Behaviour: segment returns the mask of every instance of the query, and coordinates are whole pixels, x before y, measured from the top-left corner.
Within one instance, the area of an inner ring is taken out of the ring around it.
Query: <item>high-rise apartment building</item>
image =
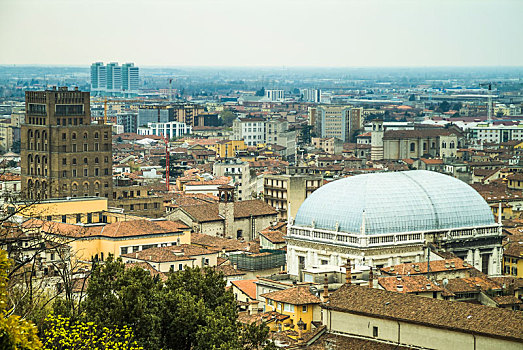
[[[90,107],[90,93],[63,88],[40,91],[26,91],[26,123],[21,126],[21,179],[22,191],[30,198],[49,198],[95,196],[109,197],[112,192],[112,150],[111,129],[109,125],[91,124]]]
[[[356,137],[357,131],[362,129],[364,117],[363,112],[363,108],[352,108],[351,106],[335,105],[323,105],[316,108],[309,108],[309,125],[313,125],[316,133],[318,135],[322,138],[336,138],[345,142],[351,142]]]
[[[321,90],[317,89],[300,89],[300,93],[303,101],[307,102],[320,103],[321,103]]]
[[[267,89],[269,90],[265,90],[265,97],[272,101],[276,102],[284,100],[285,94],[284,90],[278,89]]]
[[[138,94],[139,84],[139,68],[135,67],[133,63],[126,63],[121,66],[119,66],[117,62],[112,62],[105,65],[101,62],[96,62],[91,65],[91,92],[93,95],[114,96],[132,96]]]

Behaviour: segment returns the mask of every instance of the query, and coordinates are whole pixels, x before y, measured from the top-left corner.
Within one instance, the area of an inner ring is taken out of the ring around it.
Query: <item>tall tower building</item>
[[[135,67],[133,63],[126,63],[122,65],[122,89],[125,95],[134,95],[138,93],[139,83],[139,68]]]
[[[107,64],[106,68],[107,74],[107,83],[106,87],[108,92],[111,94],[116,94],[121,93],[122,87],[122,68],[116,62],[112,62]]]
[[[112,146],[111,127],[103,124],[97,125],[91,124],[90,107],[90,93],[63,88],[40,91],[26,91],[26,123],[21,126],[21,174],[22,190],[29,198],[37,199],[68,197],[95,196],[109,197],[112,192]]]
[[[106,68],[102,62],[96,62],[91,65],[91,92],[94,94],[100,94],[104,93],[107,89],[107,73]]]

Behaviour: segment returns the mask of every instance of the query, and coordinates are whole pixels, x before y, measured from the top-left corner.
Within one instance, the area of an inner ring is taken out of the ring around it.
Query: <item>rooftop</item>
[[[278,291],[262,294],[261,297],[279,302],[295,305],[317,304],[321,303],[321,300],[310,292],[308,286],[299,286],[290,288]]]
[[[344,312],[370,316],[379,318],[412,323],[461,332],[504,338],[523,342],[523,313],[516,311],[453,301],[447,301],[430,298],[423,298],[415,295],[398,293],[355,285],[344,285],[329,296],[329,303],[321,306],[323,307]]]

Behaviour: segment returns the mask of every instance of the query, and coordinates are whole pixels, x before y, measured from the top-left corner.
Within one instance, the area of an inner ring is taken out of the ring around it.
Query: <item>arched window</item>
[[[84,190],[87,191],[89,190],[89,184],[88,182],[84,182],[83,185]]]
[[[84,164],[88,164],[88,159],[86,158],[84,158]]]
[[[73,191],[75,191],[79,188],[78,187],[77,183],[72,183],[71,187]]]
[[[73,158],[72,160],[72,164],[75,165],[77,164],[77,162],[76,158]]]
[[[40,163],[40,159],[39,155],[36,155],[35,157],[35,161],[38,165]]]
[[[450,148],[455,148],[455,144],[452,140],[452,142],[450,142]]]
[[[96,190],[99,190],[100,186],[100,184],[98,181],[94,183],[94,186]]]
[[[410,144],[410,151],[413,152],[415,151],[415,143],[413,142],[411,143]]]
[[[99,163],[99,159],[97,156],[95,159],[95,164],[98,164]]]
[[[442,148],[446,148],[446,142],[442,142]]]
[[[100,138],[99,137],[99,133],[97,132],[95,132],[94,137],[96,139]]]
[[[88,138],[88,134],[86,131],[83,135],[83,138],[86,139]]]
[[[77,136],[76,133],[72,133],[72,140],[76,140]]]

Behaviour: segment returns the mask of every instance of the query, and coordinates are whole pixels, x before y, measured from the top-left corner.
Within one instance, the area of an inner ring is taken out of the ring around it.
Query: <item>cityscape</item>
[[[523,349],[523,52],[516,42],[523,34],[522,3],[514,0],[456,1],[316,1],[142,1],[21,1],[0,1],[0,37],[5,45],[0,54],[0,349],[158,349],[171,350],[378,349]],[[505,26],[494,26],[492,13],[506,13]],[[50,19],[45,25],[33,22],[36,17]]]

